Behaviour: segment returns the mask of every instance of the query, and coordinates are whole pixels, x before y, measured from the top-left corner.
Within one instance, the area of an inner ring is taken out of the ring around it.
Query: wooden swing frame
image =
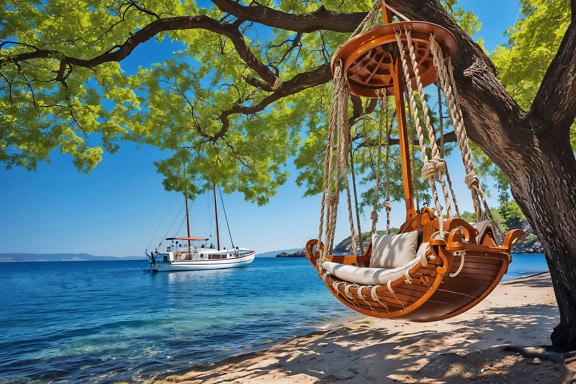
[[[386,47],[397,40],[396,31],[411,30],[421,55],[417,61],[419,74],[410,73],[410,79],[420,75],[423,84],[428,85],[436,80],[436,70],[431,64],[428,42],[429,34],[434,34],[443,50],[454,59],[456,55],[456,42],[452,35],[442,27],[430,23],[416,22],[391,23],[392,13],[381,4],[384,25],[375,28],[348,41],[335,54],[332,61],[333,70],[337,62],[343,63],[349,94],[372,98],[387,95],[393,96],[395,100],[406,207],[406,219],[398,233],[406,233],[415,231],[419,233],[419,244],[428,243],[424,259],[410,266],[402,276],[384,284],[364,285],[343,280],[326,271],[323,266],[325,261],[360,267],[369,267],[372,253],[372,242],[362,255],[335,255],[326,253],[319,239],[309,240],[305,247],[305,255],[316,269],[330,291],[343,304],[356,311],[366,315],[383,318],[400,318],[413,321],[423,322],[443,320],[467,311],[485,298],[497,285],[506,272],[511,259],[511,250],[515,243],[525,236],[522,230],[511,230],[505,235],[501,247],[497,243],[495,234],[490,227],[482,232],[461,218],[451,218],[441,222],[430,207],[415,210],[409,155],[409,138],[407,133],[401,61]]]

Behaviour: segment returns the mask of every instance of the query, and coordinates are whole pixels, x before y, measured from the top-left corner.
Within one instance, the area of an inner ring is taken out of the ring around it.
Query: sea
[[[237,269],[164,273],[149,273],[146,259],[126,261],[12,262],[0,263],[0,383],[139,383],[153,378],[158,380],[170,375],[184,373],[192,367],[210,364],[232,356],[262,350],[292,338],[335,326],[360,316],[336,300],[326,289],[306,258],[278,258],[259,255],[251,265]],[[548,271],[543,254],[516,254],[503,281]]]

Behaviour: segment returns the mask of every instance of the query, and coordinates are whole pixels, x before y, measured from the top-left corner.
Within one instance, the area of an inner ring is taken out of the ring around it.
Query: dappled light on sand
[[[541,346],[549,344],[548,335],[559,319],[549,275],[541,274],[499,285],[485,301],[459,317],[441,322],[421,323],[364,317],[334,330],[329,329],[294,339],[265,351],[234,357],[215,365],[195,367],[182,376],[172,376],[158,380],[166,382],[205,383],[345,383],[490,383],[508,383],[521,382],[557,384],[570,381],[576,371],[576,360],[568,358],[562,363],[559,355],[545,352]]]

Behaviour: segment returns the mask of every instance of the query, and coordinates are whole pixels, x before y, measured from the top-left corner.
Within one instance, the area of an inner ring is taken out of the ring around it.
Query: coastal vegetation
[[[337,46],[346,40],[374,4],[370,1],[343,2],[330,0],[322,2],[294,1],[245,3],[229,0],[215,0],[207,5],[173,0],[104,1],[97,4],[83,0],[49,1],[36,2],[4,1],[0,35],[0,161],[6,168],[21,167],[33,170],[56,152],[69,155],[79,171],[90,172],[107,152],[114,153],[126,140],[167,150],[174,155],[156,164],[158,171],[165,176],[165,187],[186,192],[192,197],[218,183],[225,192],[239,191],[249,200],[265,205],[287,179],[290,159],[295,159],[299,182],[310,196],[320,192],[323,154],[331,91],[330,58]],[[451,31],[459,45],[454,71],[468,136],[475,143],[477,158],[484,173],[497,177],[501,205],[511,201],[508,191],[542,243],[550,270],[561,319],[550,337],[557,351],[576,350],[576,159],[574,155],[576,103],[576,0],[521,0],[521,17],[508,31],[509,43],[489,54],[472,38],[480,26],[474,16],[460,8],[455,0],[386,1],[408,18],[436,23]],[[375,105],[352,97],[350,123],[359,133],[352,138],[360,172],[370,179],[370,151],[376,149],[365,124]],[[145,51],[140,68],[124,68],[122,60]],[[162,46],[176,53],[151,60]],[[189,177],[185,180],[179,177],[185,159]],[[455,139],[448,130],[443,139],[449,143]]]

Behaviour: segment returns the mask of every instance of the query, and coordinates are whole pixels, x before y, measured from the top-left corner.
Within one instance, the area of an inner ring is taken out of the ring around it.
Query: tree
[[[174,156],[157,165],[168,181],[176,176],[189,153],[188,171],[199,186],[191,195],[215,182],[229,190],[242,190],[247,198],[264,204],[286,178],[285,162],[300,151],[298,166],[322,164],[322,134],[326,124],[331,92],[330,58],[335,48],[351,34],[373,4],[367,1],[345,3],[328,0],[321,6],[305,1],[260,2],[248,5],[229,0],[214,0],[212,7],[197,7],[196,3],[173,1],[118,1],[95,5],[89,1],[71,0],[65,3],[52,1],[4,2],[0,35],[1,127],[0,159],[8,168],[20,165],[34,170],[39,161],[48,161],[52,150],[70,154],[80,171],[89,171],[99,160],[104,150],[115,151],[121,140],[132,140],[174,151]],[[386,1],[410,19],[428,21],[444,26],[455,35],[459,48],[454,70],[468,135],[508,178],[511,193],[544,245],[562,319],[550,338],[558,351],[576,350],[576,161],[570,143],[570,129],[576,115],[576,24],[576,0],[553,0],[567,28],[557,39],[561,41],[550,63],[542,67],[542,81],[529,84],[537,89],[532,100],[523,98],[521,104],[501,85],[493,62],[453,18],[453,14],[463,21],[470,16],[457,10],[448,13],[438,0]],[[174,57],[134,73],[124,72],[120,63],[138,47],[153,38],[163,42],[174,41],[180,50]],[[353,99],[352,125],[357,124],[376,106]],[[317,190],[318,172],[303,172],[300,181],[310,184],[310,192]],[[526,15],[534,14],[540,2],[524,0]],[[516,66],[533,66],[533,61],[517,61]]]
[[[521,228],[523,221],[524,223],[525,218],[518,206],[514,201],[511,201],[501,205],[498,210],[504,222],[505,229]]]

